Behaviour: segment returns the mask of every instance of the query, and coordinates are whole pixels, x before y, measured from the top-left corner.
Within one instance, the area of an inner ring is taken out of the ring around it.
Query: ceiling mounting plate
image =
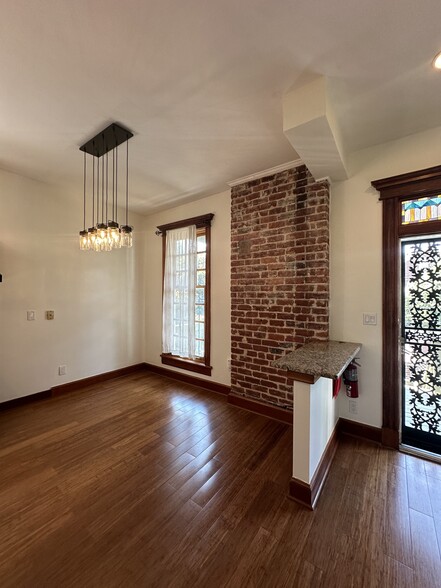
[[[107,153],[128,140],[133,137],[133,133],[116,123],[112,123],[106,128],[88,141],[80,147],[80,150],[98,158]]]

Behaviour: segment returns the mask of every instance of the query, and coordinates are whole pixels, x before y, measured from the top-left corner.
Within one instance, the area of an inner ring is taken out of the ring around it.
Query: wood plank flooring
[[[316,511],[311,513],[286,498],[291,471],[292,428],[228,405],[224,397],[155,375],[140,372],[78,392],[0,412],[0,587],[230,587],[401,587],[435,588],[441,586],[441,466],[346,437],[340,443],[332,469]]]

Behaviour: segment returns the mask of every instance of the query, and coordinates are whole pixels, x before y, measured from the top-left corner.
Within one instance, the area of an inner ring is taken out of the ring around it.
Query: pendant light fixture
[[[133,227],[129,225],[129,211],[128,194],[129,180],[128,176],[129,168],[129,160],[128,141],[134,134],[117,124],[113,123],[79,148],[84,154],[83,177],[83,228],[79,233],[80,250],[109,251],[123,247],[132,247],[133,241]],[[118,146],[126,142],[125,171],[125,224],[121,228],[118,223]],[[92,196],[91,200],[92,226],[86,230],[87,188],[87,155],[92,155]],[[112,165],[111,176],[111,190],[109,185],[109,152]],[[111,210],[109,210],[109,193],[110,189],[111,193]]]

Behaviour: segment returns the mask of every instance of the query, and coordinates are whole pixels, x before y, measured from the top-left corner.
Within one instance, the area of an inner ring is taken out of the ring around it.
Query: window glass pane
[[[195,308],[195,319],[198,321],[203,321],[204,319],[205,309],[204,305],[196,305]]]
[[[177,255],[181,255],[185,254],[186,248],[186,241],[183,239],[176,241],[176,245],[175,254]]]
[[[402,202],[402,224],[413,224],[425,222],[433,220],[441,220],[441,196],[435,196],[433,197],[426,197]]]
[[[206,266],[206,253],[198,253],[197,258],[197,268],[200,269],[204,269]]]
[[[197,237],[197,252],[204,252],[206,249],[206,240],[205,235],[201,235]]]
[[[185,286],[185,282],[186,276],[184,272],[176,272],[176,281],[175,283],[177,288],[184,288]]]
[[[175,289],[174,292],[174,303],[177,304],[182,304],[187,302],[188,300],[188,290],[181,290]]]
[[[196,290],[196,304],[204,304],[205,300],[205,288],[203,287],[197,287]]]
[[[185,257],[180,255],[181,256],[177,256],[176,261],[176,270],[179,271],[185,271],[186,267],[186,261]]]
[[[200,340],[196,340],[195,345],[195,353],[197,357],[204,357],[204,342]]]
[[[196,339],[204,339],[204,327],[206,325],[202,322],[196,322],[195,325],[195,333]]]
[[[198,270],[197,273],[197,285],[200,286],[205,286],[206,281],[206,277],[205,274],[206,274],[205,270]]]

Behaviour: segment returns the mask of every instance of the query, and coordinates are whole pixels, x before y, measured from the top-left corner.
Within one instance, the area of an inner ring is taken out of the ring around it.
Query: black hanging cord
[[[115,221],[118,222],[118,145],[116,148],[116,161],[115,182],[116,186],[115,191]]]
[[[104,180],[104,157],[102,157],[102,222],[104,225],[104,216],[105,212],[104,207],[104,187],[105,189]]]
[[[106,153],[106,222],[107,224],[109,219],[108,212],[108,153]]]
[[[112,152],[113,163],[112,168],[112,218],[115,222],[116,219],[115,214],[115,149],[113,149]]]
[[[96,161],[96,225],[98,225],[100,221],[99,220],[99,160],[97,156]]]
[[[83,202],[83,229],[85,232],[86,228],[86,170],[86,152],[84,152],[84,181]]]
[[[127,135],[126,148],[126,226],[128,226],[128,181],[129,183],[128,176],[128,171],[129,151],[129,146],[128,148],[129,143],[128,141],[129,137]]]
[[[95,161],[94,156],[92,156],[93,172],[93,180],[92,182],[93,186],[93,190],[92,209],[92,228],[95,224]]]

